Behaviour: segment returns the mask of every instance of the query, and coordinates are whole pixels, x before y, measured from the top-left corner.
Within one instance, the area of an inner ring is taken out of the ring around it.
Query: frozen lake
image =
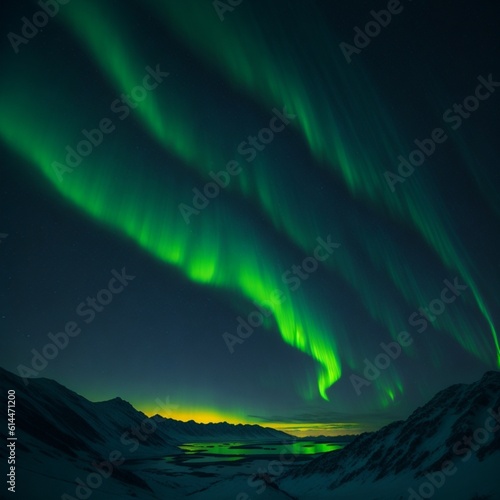
[[[237,442],[219,442],[187,443],[180,446],[186,456],[180,455],[172,456],[166,458],[185,463],[196,463],[240,460],[250,456],[263,455],[267,456],[274,455],[278,456],[283,455],[298,457],[302,455],[307,455],[306,459],[312,459],[311,455],[338,450],[344,446],[344,443],[326,442],[310,441],[298,441],[287,443]]]

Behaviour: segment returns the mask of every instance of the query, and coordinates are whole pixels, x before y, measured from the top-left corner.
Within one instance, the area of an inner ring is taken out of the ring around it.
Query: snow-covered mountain
[[[34,443],[38,441],[39,447],[44,449],[48,446],[70,455],[78,451],[100,451],[113,446],[127,453],[127,448],[134,448],[134,439],[139,441],[143,450],[139,455],[151,456],[158,453],[162,456],[180,451],[175,445],[193,441],[228,440],[280,440],[292,438],[288,434],[258,425],[218,423],[212,424],[199,424],[193,421],[184,422],[156,415],[150,418],[127,402],[118,397],[108,401],[93,403],[51,379],[31,379],[27,387],[20,377],[0,368],[0,386],[2,390],[2,397],[5,398],[8,389],[15,389],[17,405],[20,409],[16,417],[17,431]],[[147,439],[134,435],[133,431],[138,426]],[[138,457],[138,450],[134,450],[134,458]],[[124,438],[122,434],[126,431],[131,431]]]
[[[120,466],[114,466],[112,476],[106,479],[105,486],[93,492],[93,500],[107,494],[115,495],[148,497],[152,490],[145,481],[126,466],[145,458],[149,460],[183,453],[177,445],[188,442],[205,441],[290,440],[291,436],[281,432],[255,425],[207,424],[198,424],[194,422],[182,422],[157,416],[150,418],[120,398],[96,403],[90,401],[52,380],[43,378],[31,379],[26,387],[20,377],[0,368],[0,390],[2,407],[7,409],[7,395],[9,390],[15,390],[15,417],[17,498],[50,498],[43,496],[37,496],[37,492],[50,491],[66,492],[75,498],[75,477],[85,478],[96,470],[95,464],[102,464],[116,458]],[[0,449],[0,461],[7,464],[7,449],[5,443]],[[55,478],[59,486],[54,490]]]
[[[172,419],[162,418],[158,423],[159,428],[163,429],[172,439],[182,443],[188,442],[225,441],[280,441],[292,439],[292,436],[271,428],[266,428],[258,425],[242,424],[215,423],[201,424],[192,421],[184,422]]]
[[[293,493],[299,499],[320,499],[325,498],[348,499],[401,499],[418,500],[424,498],[447,499],[500,499],[500,372],[489,371],[476,383],[454,385],[440,392],[427,404],[415,410],[407,420],[395,422],[375,432],[362,434],[340,451],[327,453],[303,466],[291,470],[280,482],[280,488]]]
[[[23,500],[47,498],[104,500],[109,498],[174,499],[190,498],[200,500],[245,498],[313,500],[330,499],[390,500],[395,499],[419,500],[424,498],[477,500],[500,499],[500,372],[488,372],[477,383],[454,385],[440,392],[428,403],[414,412],[407,420],[395,422],[375,432],[362,434],[341,450],[325,454],[306,463],[303,456],[286,467],[276,476],[266,474],[255,477],[256,471],[276,470],[280,457],[262,457],[251,461],[200,464],[184,455],[178,447],[181,443],[207,441],[290,441],[292,436],[259,426],[181,422],[156,416],[149,418],[120,398],[98,403],[91,402],[49,379],[32,379],[27,387],[19,377],[0,368],[0,389],[2,404],[7,408],[7,390],[16,391],[16,496]],[[5,465],[7,449],[4,445],[0,450],[0,459]]]

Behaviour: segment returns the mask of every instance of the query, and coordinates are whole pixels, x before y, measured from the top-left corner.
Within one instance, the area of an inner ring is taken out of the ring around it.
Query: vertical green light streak
[[[262,27],[255,11],[242,5],[231,19],[221,23],[208,3],[205,10],[192,0],[187,0],[180,5],[176,2],[150,3],[152,7],[162,14],[169,27],[207,61],[216,67],[232,82],[269,106],[282,101],[298,116],[294,123],[301,131],[311,151],[319,162],[326,162],[343,181],[353,195],[380,208],[386,208],[396,219],[410,222],[449,270],[457,270],[470,287],[475,303],[488,324],[496,351],[497,362],[500,367],[500,347],[497,333],[490,314],[472,274],[448,234],[439,209],[429,195],[430,187],[421,185],[418,179],[413,178],[395,193],[391,193],[382,174],[390,165],[380,166],[395,161],[397,156],[406,150],[375,93],[361,84],[367,77],[361,71],[348,67],[335,42],[327,33],[320,18],[315,14],[312,6],[294,13],[292,5],[284,20],[282,11],[266,4],[266,17],[272,22],[275,15],[274,29],[269,32]],[[303,46],[321,48],[320,51],[304,54]],[[305,32],[304,26],[314,25],[318,28],[315,33]],[[321,69],[325,66],[336,69],[333,77]],[[304,57],[297,64],[296,53],[303,53]],[[305,74],[313,83],[313,88],[307,86]],[[292,47],[296,52],[292,57]]]
[[[86,121],[84,109],[72,121],[65,118],[65,111],[50,101],[51,128],[43,126],[50,111],[39,96],[20,92],[21,82],[11,80],[4,82],[1,97],[3,113],[0,119],[0,135],[5,143],[25,159],[35,165],[61,195],[91,217],[124,233],[153,255],[170,265],[177,267],[194,282],[236,291],[251,301],[261,303],[269,300],[272,290],[279,289],[285,293],[285,299],[282,303],[273,302],[271,308],[278,328],[284,341],[312,357],[318,364],[318,388],[322,397],[327,399],[326,391],[340,376],[340,363],[329,322],[322,320],[321,311],[301,293],[288,291],[281,281],[280,262],[288,260],[286,255],[277,254],[252,225],[243,223],[241,218],[222,202],[204,214],[203,222],[194,233],[179,215],[176,201],[180,193],[186,194],[191,186],[189,182],[170,181],[164,185],[127,162],[127,151],[108,153],[104,144],[95,150],[74,172],[66,174],[62,182],[58,182],[51,163],[62,156],[68,138],[80,137],[78,131]],[[61,95],[56,103],[63,107],[65,100]],[[36,75],[36,64],[32,69]]]

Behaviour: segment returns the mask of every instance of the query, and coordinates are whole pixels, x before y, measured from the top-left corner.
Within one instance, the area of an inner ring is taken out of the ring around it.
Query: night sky
[[[354,38],[388,3],[279,0],[216,2],[205,0],[159,1],[73,0],[48,19],[36,2],[11,2],[3,8],[0,96],[0,323],[2,342],[0,365],[17,374],[50,377],[95,402],[120,396],[142,411],[185,420],[266,423],[299,435],[351,433],[374,429],[403,417],[451,383],[475,381],[487,370],[500,368],[499,326],[499,150],[500,82],[498,8],[494,3],[389,1],[396,14],[379,17],[385,24],[366,46],[356,49]],[[33,350],[40,353],[37,368],[32,365]],[[44,27],[22,27],[35,19]]]

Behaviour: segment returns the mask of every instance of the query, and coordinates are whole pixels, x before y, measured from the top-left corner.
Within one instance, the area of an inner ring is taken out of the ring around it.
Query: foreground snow
[[[428,404],[418,409],[405,421],[395,422],[373,433],[362,434],[341,450],[325,453],[312,461],[306,456],[297,456],[285,464],[277,453],[264,456],[216,457],[214,462],[203,463],[183,453],[177,446],[181,443],[206,440],[219,441],[280,441],[285,434],[257,426],[207,425],[178,422],[163,418],[149,419],[120,398],[101,403],[93,403],[48,379],[33,380],[26,388],[19,377],[0,369],[0,388],[4,400],[8,389],[16,391],[17,413],[16,495],[23,500],[45,498],[70,500],[79,499],[97,500],[114,498],[220,500],[281,499],[314,500],[331,499],[361,500],[424,499],[500,500],[500,372],[488,372],[476,384],[452,386],[436,395]],[[1,447],[0,458],[6,462],[6,449]]]

